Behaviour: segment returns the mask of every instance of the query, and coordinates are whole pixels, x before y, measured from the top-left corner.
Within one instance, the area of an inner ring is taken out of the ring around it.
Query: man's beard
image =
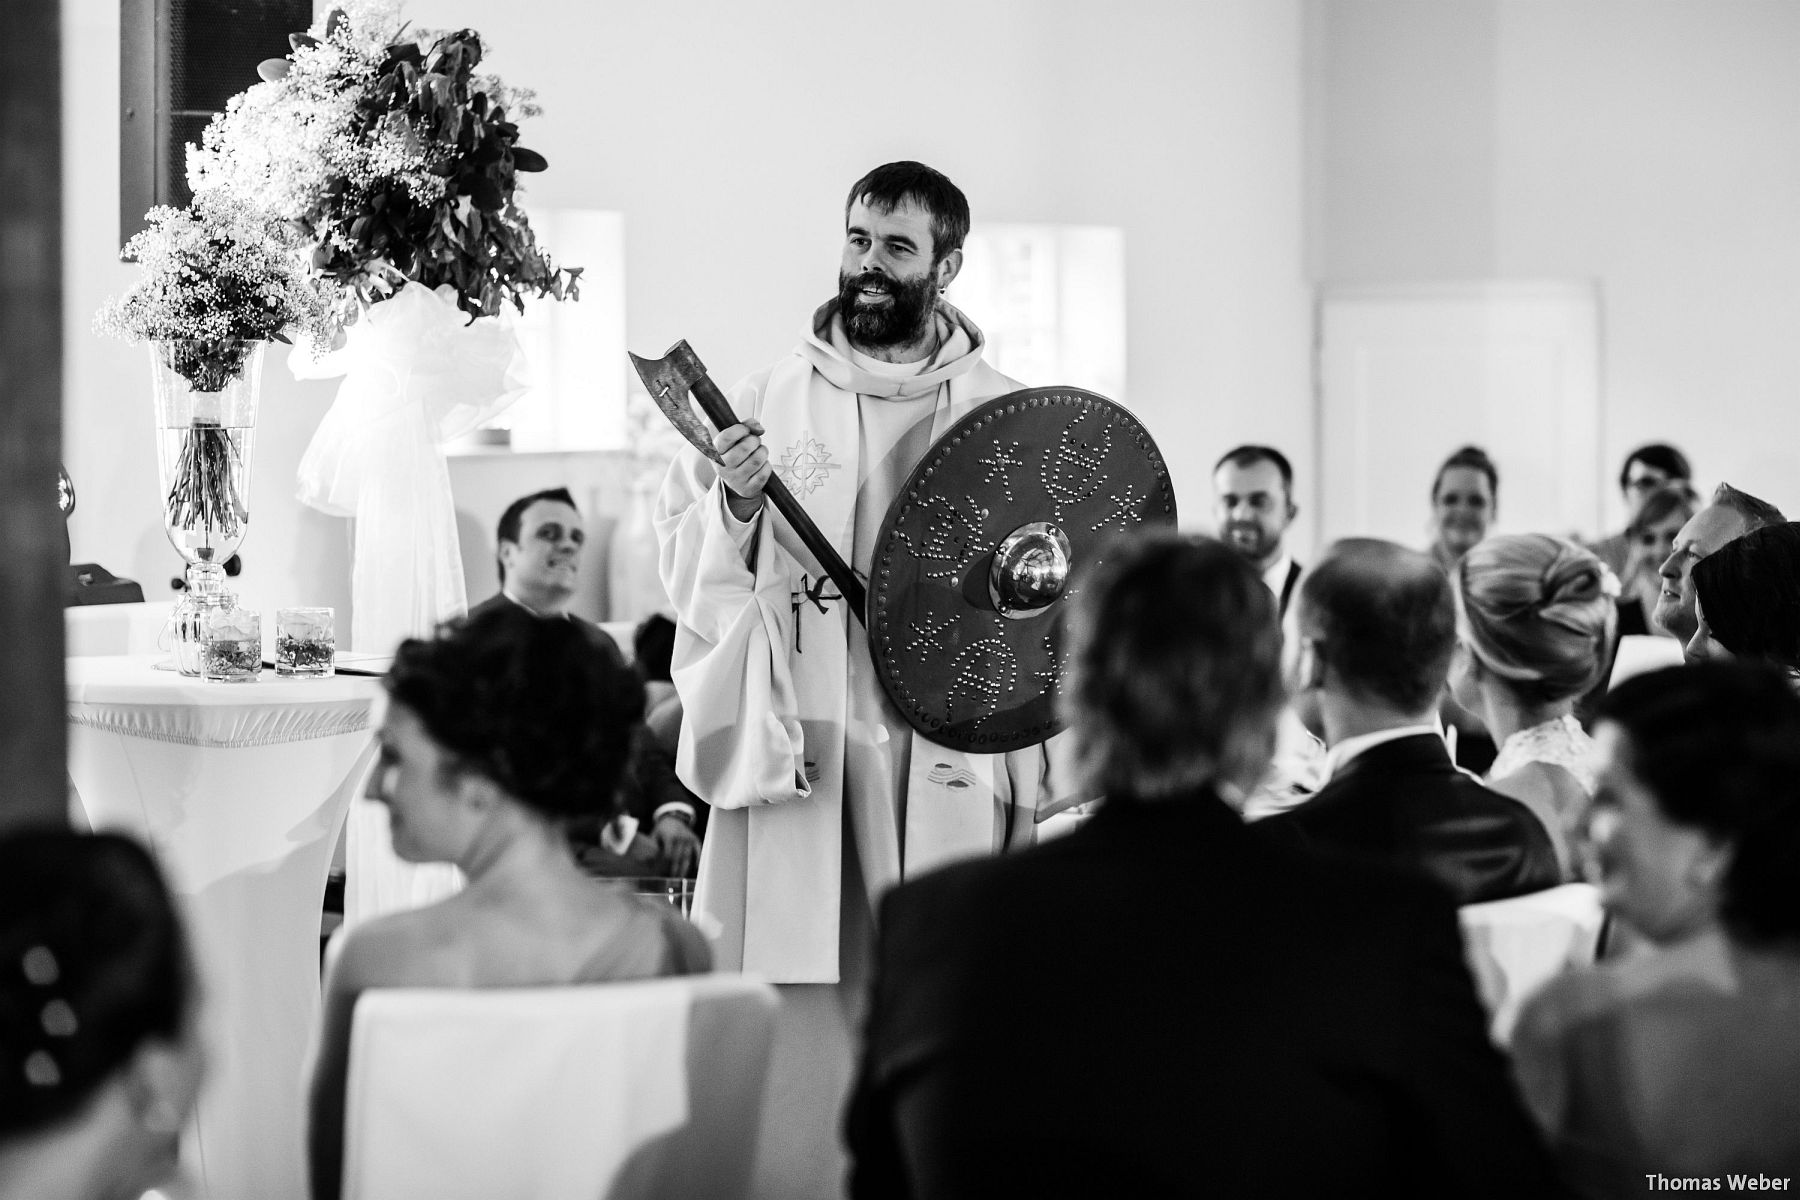
[[[936,306],[935,276],[930,271],[910,280],[896,280],[876,272],[864,272],[854,276],[840,272],[838,306],[852,343],[862,348],[885,349],[921,341],[928,331]],[[885,289],[891,299],[886,305],[868,306],[860,293],[865,286]]]
[[[1277,544],[1277,538],[1270,536],[1262,526],[1253,522],[1228,522],[1221,532],[1223,541],[1250,562],[1257,563],[1270,556]]]

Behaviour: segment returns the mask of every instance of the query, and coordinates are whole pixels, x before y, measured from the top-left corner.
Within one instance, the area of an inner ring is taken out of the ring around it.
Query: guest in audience
[[[1488,537],[1464,555],[1452,576],[1457,600],[1458,649],[1451,671],[1452,688],[1461,704],[1480,715],[1501,748],[1485,780],[1491,788],[1524,804],[1546,825],[1564,878],[1573,880],[1577,864],[1573,852],[1596,783],[1592,743],[1573,714],[1574,702],[1597,681],[1608,662],[1617,616],[1609,586],[1617,582],[1592,553],[1569,541],[1539,534]]]
[[[1410,866],[1438,880],[1461,905],[1554,887],[1561,879],[1554,845],[1544,825],[1524,804],[1485,787],[1454,767],[1435,717],[1456,642],[1455,604],[1449,579],[1427,555],[1375,539],[1350,539],[1335,544],[1301,584],[1294,678],[1296,709],[1328,746],[1328,782],[1310,801],[1258,823],[1270,835]]]
[[[1686,651],[1689,660],[1722,657],[1761,659],[1780,668],[1792,678],[1800,679],[1800,524],[1785,523],[1763,527],[1729,543],[1693,566],[1697,630]]]
[[[1592,543],[1589,547],[1622,581],[1630,578],[1632,559],[1638,548],[1631,526],[1642,524],[1641,513],[1649,497],[1666,487],[1673,485],[1691,485],[1692,473],[1688,459],[1679,449],[1665,443],[1653,443],[1637,447],[1627,457],[1619,474],[1619,486],[1627,511],[1628,526],[1626,530]]]
[[[1800,1176],[1800,699],[1765,663],[1717,662],[1665,669],[1627,680],[1603,702],[1596,732],[1602,772],[1592,820],[1606,905],[1656,945],[1656,950],[1559,978],[1528,1005],[1514,1039],[1516,1076],[1571,1179],[1584,1196],[1643,1195],[1647,1176],[1718,1179],[1736,1173],[1790,1180]]]
[[[1219,539],[1246,558],[1278,599],[1277,618],[1284,618],[1303,570],[1284,545],[1284,534],[1299,510],[1292,499],[1293,473],[1288,459],[1278,450],[1261,445],[1243,445],[1228,451],[1216,464],[1214,474],[1214,513]]]
[[[394,849],[404,860],[455,862],[469,879],[466,889],[440,903],[371,920],[333,944],[327,971],[323,1032],[312,1084],[311,1161],[314,1197],[336,1197],[340,1183],[344,1088],[354,1004],[364,990],[377,987],[493,987],[600,982],[704,971],[710,958],[703,940],[672,908],[635,897],[619,885],[589,877],[574,861],[562,825],[573,816],[609,810],[641,715],[643,692],[637,677],[569,622],[541,620],[506,606],[445,627],[434,639],[403,642],[385,682],[389,699],[368,794],[389,808]]]
[[[543,618],[566,620],[579,628],[600,651],[622,667],[620,648],[601,628],[571,612],[586,539],[585,524],[567,489],[558,487],[521,497],[506,508],[496,530],[497,562],[502,591],[470,610],[470,617],[515,605]],[[671,761],[651,750],[648,734],[640,734],[630,765],[621,780],[623,793],[620,817],[606,828],[572,827],[571,833],[590,866],[600,873],[691,875],[700,850],[699,813],[692,795],[678,782]],[[633,838],[639,831],[647,841]]]
[[[196,987],[182,929],[158,869],[139,844],[118,836],[43,829],[10,833],[0,839],[0,1122],[0,1196],[48,1200],[112,1200],[136,1197],[174,1174],[181,1130],[191,1115],[204,1070],[196,1023]]]
[[[1439,469],[1432,488],[1433,507],[1431,557],[1444,572],[1450,573],[1462,554],[1485,537],[1497,503],[1497,469],[1482,449],[1467,445],[1450,456]],[[1440,698],[1438,717],[1453,733],[1450,743],[1456,765],[1479,776],[1490,768],[1498,749],[1478,715],[1462,707],[1448,692]]]
[[[1464,553],[1484,538],[1496,510],[1498,482],[1496,466],[1484,451],[1474,446],[1465,446],[1454,453],[1440,466],[1431,490],[1433,540],[1429,550],[1432,558],[1447,574]]]
[[[1710,505],[1696,513],[1677,534],[1670,554],[1660,568],[1662,586],[1652,616],[1654,624],[1686,644],[1693,639],[1697,627],[1692,580],[1693,565],[1732,540],[1754,530],[1786,520],[1776,507],[1723,483],[1714,492]]]
[[[633,633],[633,662],[646,689],[645,725],[654,743],[652,752],[661,759],[656,776],[672,781],[659,793],[662,807],[688,825],[696,836],[689,842],[670,839],[667,854],[669,874],[688,877],[696,872],[700,842],[704,835],[711,806],[678,782],[674,765],[683,716],[682,703],[670,676],[676,625],[668,616],[658,613],[645,618]]]
[[[1678,482],[1648,494],[1625,532],[1629,549],[1623,571],[1614,571],[1622,583],[1617,603],[1620,636],[1665,634],[1650,622],[1663,586],[1660,568],[1673,552],[1675,537],[1700,507],[1699,497],[1686,482]]]
[[[1239,554],[1215,542],[1156,535],[1110,554],[1076,599],[1063,700],[1085,789],[1106,798],[1076,832],[1015,854],[954,865],[903,884],[884,898],[871,1013],[847,1122],[853,1197],[1112,1197],[1533,1196],[1558,1194],[1549,1163],[1488,1039],[1449,902],[1436,887],[1389,868],[1303,856],[1251,836],[1220,794],[1255,782],[1267,763],[1282,694],[1274,598]]]

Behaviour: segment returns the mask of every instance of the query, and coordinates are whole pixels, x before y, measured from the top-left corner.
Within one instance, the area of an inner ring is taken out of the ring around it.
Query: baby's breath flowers
[[[147,214],[149,226],[129,240],[121,255],[140,264],[142,276],[131,288],[102,307],[95,320],[98,331],[130,341],[166,342],[166,361],[197,391],[214,393],[239,376],[252,343],[286,339],[290,329],[317,343],[325,338],[328,301],[280,225],[254,210],[202,201],[187,209],[156,207]]]
[[[536,114],[530,95],[477,70],[484,48],[476,32],[408,32],[393,4],[359,0],[333,10],[306,33],[293,35],[291,55],[261,64],[264,81],[235,96],[190,150],[187,169],[194,192],[265,209],[298,233],[315,272],[340,288],[336,321],[345,324],[407,282],[455,288],[459,306],[472,317],[497,314],[508,300],[522,311],[525,296],[576,297],[580,269],[558,269],[540,248],[524,214],[514,203],[518,172],[545,169],[543,157],[519,145],[516,118]]]

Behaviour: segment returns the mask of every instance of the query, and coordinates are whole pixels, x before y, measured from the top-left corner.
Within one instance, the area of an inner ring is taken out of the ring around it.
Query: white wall
[[[415,0],[404,10],[417,25],[480,29],[495,72],[537,91],[546,114],[525,126],[525,143],[547,155],[551,170],[530,180],[529,198],[548,206],[612,208],[625,213],[629,344],[652,355],[685,336],[725,384],[790,349],[810,311],[833,291],[847,186],[876,163],[911,156],[940,167],[969,194],[976,220],[1120,225],[1127,251],[1128,397],[1172,464],[1186,524],[1207,522],[1210,463],[1234,441],[1268,440],[1293,450],[1304,479],[1311,462],[1307,300],[1301,262],[1301,0],[925,0],[909,8],[831,0],[780,0],[591,4],[583,0]],[[132,268],[115,263],[117,11],[115,0],[67,0],[68,330],[67,455],[82,496],[74,533],[77,554],[141,579],[154,599],[178,566],[158,527],[144,352],[88,333],[93,308],[130,281]],[[301,510],[291,499],[297,457],[330,398],[329,385],[295,383],[271,354],[242,590],[269,605],[302,600],[348,607],[346,523]]]
[[[1489,278],[1598,280],[1602,302],[1603,458],[1609,470],[1637,443],[1668,439],[1687,449],[1704,484],[1727,479],[1800,515],[1795,451],[1800,434],[1800,94],[1800,6],[1781,0],[1457,0],[1308,0],[1309,42],[1319,61],[1308,108],[1322,134],[1309,191],[1308,264],[1322,281],[1350,283]],[[1610,520],[1623,515],[1615,487],[1608,487]]]

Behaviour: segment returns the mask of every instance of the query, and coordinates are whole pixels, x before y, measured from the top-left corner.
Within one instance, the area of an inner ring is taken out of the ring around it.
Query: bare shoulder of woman
[[[382,915],[348,929],[330,943],[325,964],[326,990],[356,992],[372,987],[430,986],[454,981],[446,977],[457,939],[446,936],[452,925],[442,903],[419,909]]]

